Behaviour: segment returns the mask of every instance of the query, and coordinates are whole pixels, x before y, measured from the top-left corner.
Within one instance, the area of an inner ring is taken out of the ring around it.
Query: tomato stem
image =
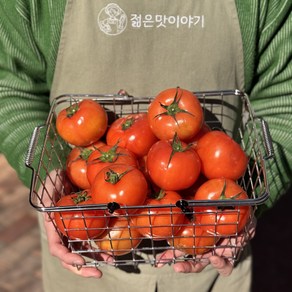
[[[97,163],[103,162],[107,162],[112,163],[116,162],[120,155],[121,156],[127,156],[127,154],[125,153],[121,153],[117,152],[118,144],[119,142],[113,146],[107,151],[102,151],[100,148],[96,149],[101,155],[101,156],[92,160],[92,163],[98,162]]]
[[[108,169],[110,170],[105,173],[105,181],[111,184],[115,184],[119,182],[122,178],[125,175],[132,170],[130,169],[129,169],[125,171],[122,173],[118,173],[111,169]]]
[[[240,196],[242,192],[240,192],[230,197],[227,197],[226,194],[226,180],[224,180],[224,183],[223,188],[220,195],[219,199],[222,200],[235,200]],[[234,209],[234,207],[232,206],[220,206],[222,207],[217,207],[222,210],[229,209]]]
[[[85,202],[89,200],[90,198],[91,200],[91,196],[87,194],[89,193],[87,191],[83,191],[76,194],[78,195],[76,197],[72,197],[72,199],[74,203],[75,204],[77,205],[83,202]]]
[[[172,149],[167,166],[169,166],[170,163],[172,159],[175,154],[175,153],[180,152],[184,152],[190,149],[191,148],[191,144],[189,144],[185,147],[183,147],[183,145],[178,136],[176,132],[175,134],[171,144],[172,148]]]
[[[134,117],[130,117],[128,118],[127,118],[123,124],[122,123],[122,127],[121,125],[123,131],[127,130],[128,129],[134,124],[135,120],[135,119]]]
[[[230,197],[227,197],[226,194],[226,180],[224,180],[224,183],[222,191],[219,198],[221,200],[234,200],[238,198],[241,194],[243,192],[239,192],[239,193],[234,195]]]
[[[80,153],[80,158],[86,161],[87,161],[89,157],[93,151],[92,149],[84,148],[85,149],[80,148],[81,152]]]
[[[175,95],[173,100],[171,104],[169,105],[165,105],[161,103],[160,104],[161,107],[165,109],[165,112],[161,113],[156,115],[155,118],[165,115],[171,116],[175,121],[178,124],[176,117],[177,114],[180,113],[184,113],[189,114],[193,116],[193,114],[185,110],[180,108],[179,105],[182,96],[182,92],[180,98],[178,95],[179,87],[177,87]]]
[[[166,195],[164,190],[162,189],[160,189],[159,192],[154,193],[152,196],[154,199],[159,200],[163,199],[165,196]]]
[[[79,109],[79,104],[77,103],[75,103],[71,105],[66,109],[66,114],[68,118],[72,117]]]

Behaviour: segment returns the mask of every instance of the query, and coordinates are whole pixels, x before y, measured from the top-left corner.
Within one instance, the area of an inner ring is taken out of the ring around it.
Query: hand
[[[250,222],[249,221],[247,228],[249,230],[236,237],[227,238],[221,241],[220,245],[213,251],[208,252],[202,255],[197,256],[198,261],[189,260],[175,263],[173,266],[174,271],[181,273],[198,273],[204,270],[205,267],[210,264],[217,270],[220,275],[224,276],[228,276],[232,273],[234,265],[234,256],[246,245],[248,241],[254,237],[255,233],[256,222],[256,218],[254,216]],[[176,258],[185,256],[184,252],[177,250],[169,250],[159,255],[158,260],[159,264],[156,266],[160,267],[164,266],[166,263],[170,262],[174,255],[175,259]]]
[[[226,276],[230,275],[233,269],[233,261],[224,258],[231,254],[231,248],[226,249],[224,250],[220,255],[209,252],[202,255],[197,256],[198,261],[189,260],[175,263],[173,266],[174,271],[180,273],[198,273],[204,270],[204,268],[210,264],[217,270],[220,275]],[[175,258],[182,257],[185,255],[184,252],[177,250],[173,251],[169,250],[160,255],[158,260],[159,262],[158,267],[162,266],[166,263],[165,260],[175,256]],[[222,245],[226,245],[226,240],[222,241]]]
[[[43,213],[43,219],[44,227],[47,237],[49,249],[51,255],[57,257],[60,261],[63,267],[68,270],[78,275],[85,277],[89,277],[102,278],[102,272],[98,269],[94,267],[82,267],[85,263],[85,259],[81,256],[79,254],[73,253],[64,245],[53,223],[54,212],[49,213]],[[70,193],[70,186],[66,184],[65,177],[63,173],[57,170],[50,173],[43,185],[39,191],[39,198],[41,198],[41,205],[45,207],[51,206],[51,203],[56,201],[60,196],[60,192]],[[98,254],[100,260],[105,261],[111,261],[112,259],[109,255],[105,254]],[[64,192],[64,188],[66,189]]]

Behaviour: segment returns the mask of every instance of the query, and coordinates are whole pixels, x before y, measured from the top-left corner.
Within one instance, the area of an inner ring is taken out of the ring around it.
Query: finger
[[[232,273],[233,269],[233,264],[227,260],[221,257],[215,256],[211,256],[209,259],[210,262],[213,267],[217,270],[220,275],[224,276],[228,276]]]
[[[172,262],[174,258],[180,257],[184,255],[184,253],[178,250],[168,250],[160,254],[156,257],[157,263],[157,267],[159,268],[164,266],[164,265]]]
[[[52,222],[51,222],[44,220],[43,222],[46,232],[49,250],[52,255],[58,258],[62,261],[68,264],[83,265],[84,263],[84,259],[80,256],[77,254],[72,254],[62,243],[60,237],[55,228]]]
[[[209,263],[208,261],[203,261],[197,262],[190,260],[189,261],[183,262],[179,262],[174,264],[173,267],[174,271],[180,273],[198,273],[202,271]]]
[[[64,262],[61,262],[63,267],[68,270],[72,272],[77,275],[88,278],[92,277],[96,278],[100,278],[102,277],[102,273],[99,269],[92,267],[84,267],[76,265],[71,265]]]
[[[85,264],[84,258],[75,253],[71,253],[71,251],[65,246],[63,244],[58,233],[57,232],[52,222],[48,221],[44,221],[44,225],[46,230],[49,249],[51,254],[59,259],[66,264],[76,266],[81,266]],[[104,253],[94,253],[94,259],[109,263],[113,263],[113,257],[108,254]],[[87,255],[90,256],[90,253]]]
[[[175,272],[182,273],[198,273],[202,271],[209,263],[208,259],[206,257],[205,259],[201,258],[199,263],[191,259],[173,264],[173,268]],[[169,250],[162,253],[162,254],[157,257],[158,264],[157,265],[158,268],[162,267],[166,264],[172,262],[174,258],[178,258],[184,256],[185,254],[184,252],[177,250]]]
[[[114,259],[113,256],[106,253],[98,253],[98,255],[96,259],[100,261],[105,262],[109,264],[110,263],[114,263]]]
[[[84,265],[85,264],[85,260],[79,255],[75,253],[71,253],[71,251],[65,246],[61,243],[57,233],[55,232],[56,237],[52,235],[48,236],[48,240],[49,250],[52,256],[56,257],[61,261],[69,265],[80,266]]]

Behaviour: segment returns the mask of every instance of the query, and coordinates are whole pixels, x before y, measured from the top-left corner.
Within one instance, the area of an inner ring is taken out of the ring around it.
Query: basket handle
[[[34,129],[30,140],[28,149],[25,161],[25,165],[30,168],[31,168],[32,163],[34,159],[35,152],[38,140],[40,133],[41,129],[45,126],[41,125],[43,126],[38,126]]]
[[[269,129],[268,123],[262,118],[258,118],[260,122],[262,130],[263,138],[263,140],[267,155],[263,158],[267,159],[270,159],[274,157],[274,150],[271,135]]]

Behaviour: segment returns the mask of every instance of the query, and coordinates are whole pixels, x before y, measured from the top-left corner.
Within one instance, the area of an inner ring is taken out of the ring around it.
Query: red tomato
[[[122,164],[131,165],[136,167],[138,163],[137,162],[136,158],[133,153],[126,149],[118,146],[117,145],[113,146],[105,145],[96,150],[92,152],[88,159],[87,168],[87,177],[90,185],[92,185],[94,181],[96,175],[103,167],[109,166],[113,164]]]
[[[180,250],[186,254],[191,255],[200,255],[205,253],[211,250],[215,246],[219,239],[219,237],[212,235],[195,223],[190,222],[186,219],[185,223],[178,232],[173,239],[168,239],[168,244],[176,249]]]
[[[167,190],[180,190],[188,188],[196,181],[200,174],[201,164],[200,160],[195,151],[182,142],[181,142],[175,138],[173,141],[160,140],[154,144],[148,152],[146,164],[148,173],[154,183],[162,189]]]
[[[97,149],[103,145],[105,145],[102,141],[98,141],[86,147],[76,147],[71,150],[67,157],[66,164],[66,173],[70,181],[76,186],[81,189],[86,189],[90,188],[90,184],[87,176],[88,168],[88,162],[89,158],[93,151]]]
[[[198,178],[193,185],[192,184],[189,188],[179,191],[179,193],[184,199],[189,200],[193,200],[194,195],[198,189],[202,184],[208,180],[206,177],[201,174],[200,174]]]
[[[73,145],[78,146],[86,146],[93,143],[101,138],[105,133],[107,129],[108,121],[107,113],[102,106],[98,103],[90,99],[86,99],[78,103],[73,104],[67,108],[63,109],[58,115],[56,121],[56,127],[59,134],[65,141]]]
[[[220,206],[216,207],[215,205],[208,206],[196,207],[197,214],[196,215],[197,220],[202,224],[202,228],[208,231],[209,233],[223,236],[228,235],[237,235],[246,225],[251,212],[250,206],[246,205],[239,206],[236,202],[238,200],[244,200],[248,199],[246,192],[235,182],[228,179],[221,178],[217,179],[211,179],[204,183],[195,193],[194,200],[230,200],[230,206]]]
[[[196,146],[196,151],[201,159],[202,165],[202,172],[206,177],[210,179],[223,177],[235,180],[239,179],[245,172],[248,162],[247,156],[238,143],[237,143],[230,137],[226,134],[220,131],[211,131],[199,139]]]
[[[116,120],[110,127],[108,131],[106,136],[106,140],[108,145],[114,145],[118,144],[120,146],[128,149],[132,152],[138,157],[142,157],[147,154],[150,148],[157,140],[156,136],[152,132],[148,123],[147,113],[141,113],[139,114],[131,114],[125,117],[122,117]]]
[[[111,217],[109,225],[107,229],[95,242],[99,249],[103,252],[109,253],[114,256],[119,256],[124,255],[130,253],[133,249],[137,247],[142,240],[141,235],[138,231],[138,229],[132,227],[130,220],[126,217]]]
[[[121,206],[134,206],[141,205],[145,202],[148,191],[148,185],[146,180],[143,174],[140,170],[135,167],[123,164],[113,164],[113,165],[103,168],[96,176],[91,188],[93,199],[96,204],[106,204],[115,202]],[[129,208],[128,212],[134,212],[135,210]]]
[[[171,191],[160,191],[156,197],[147,199],[145,203],[145,207],[138,210],[132,217],[133,225],[139,229],[139,231],[143,236],[152,238],[158,240],[166,239],[176,234],[181,227],[181,224],[184,222],[185,216],[181,209],[175,206],[177,201],[181,200],[181,196],[177,192]],[[172,205],[172,207],[167,207],[164,205]]]
[[[146,155],[142,157],[139,157],[137,161],[138,161],[138,166],[139,168],[143,173],[147,179],[149,178],[147,170],[146,162],[147,158],[147,155]]]
[[[90,186],[89,182],[87,178],[87,162],[88,158],[92,151],[92,150],[86,148],[76,147],[72,149],[67,157],[66,164],[66,173],[71,182],[76,186],[82,189],[88,189]]]
[[[151,129],[158,138],[162,140],[168,140],[173,138],[176,132],[180,140],[188,140],[198,133],[202,125],[204,119],[203,116],[203,110],[197,97],[190,91],[178,87],[164,90],[157,95],[151,103],[148,109],[148,118]]]
[[[99,148],[101,147],[105,145],[106,145],[106,143],[100,140],[98,140],[93,143],[85,147],[92,150],[100,149]]]
[[[86,210],[82,211],[77,207],[84,205],[93,204],[92,197],[85,191],[82,192],[64,196],[56,203],[56,207],[64,206],[76,208],[76,211],[62,211],[54,213],[54,218],[56,225],[62,234],[66,236],[71,239],[79,239],[83,240],[92,239],[97,237],[103,233],[106,226],[107,222],[104,211],[100,210]]]
[[[197,143],[199,140],[200,139],[207,133],[211,132],[211,128],[204,122],[199,132],[193,137],[186,142],[189,144],[191,144],[194,149],[196,149]]]

